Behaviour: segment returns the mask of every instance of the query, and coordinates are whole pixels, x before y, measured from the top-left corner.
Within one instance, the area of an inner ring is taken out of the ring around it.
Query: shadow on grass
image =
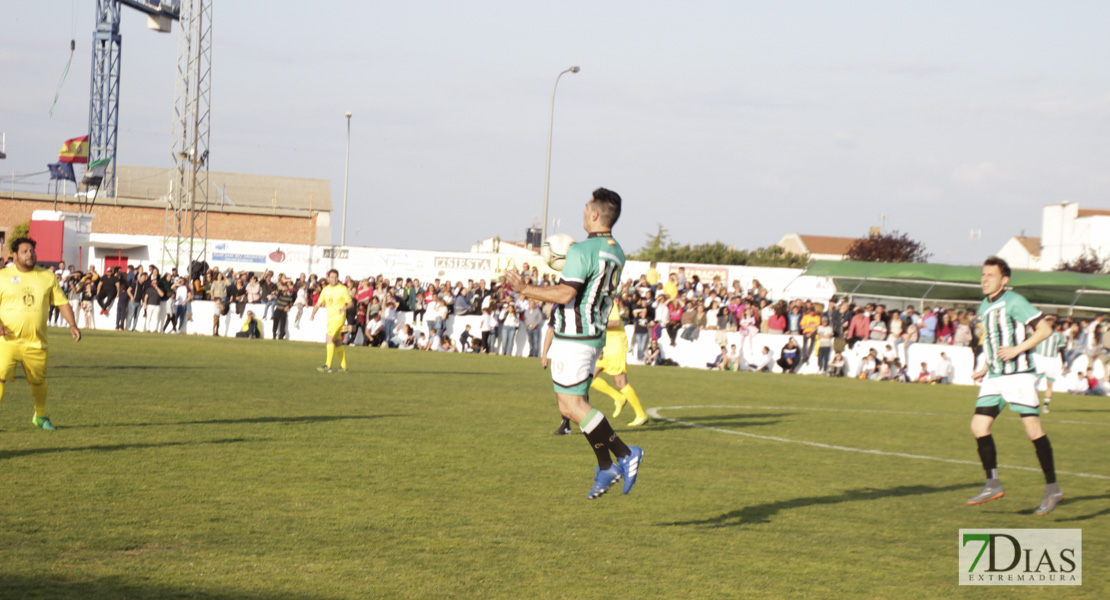
[[[798,413],[764,413],[758,414],[740,413],[733,415],[717,415],[697,417],[683,417],[682,422],[678,422],[658,420],[651,420],[648,426],[635,428],[636,432],[647,431],[660,431],[676,429],[688,429],[696,427],[731,428],[735,429],[773,425],[780,423],[780,418],[793,416]]]
[[[1068,497],[1065,490],[1065,496],[1053,513],[1058,516],[1062,508],[1069,507],[1074,504],[1092,500],[1106,500],[1110,499],[1110,494]],[[1110,507],[1090,514],[1077,516],[1066,518],[1056,518],[1055,522],[1064,522],[1085,521],[1107,515],[1110,515]],[[1018,514],[1024,514],[1033,515],[1036,509],[1035,506],[1015,512]]]
[[[445,375],[455,375],[483,377],[494,376],[501,376],[511,373],[507,371],[478,372],[470,371],[445,371],[423,370],[404,370],[390,369],[387,371],[373,371],[374,375],[383,372],[387,372],[391,374],[418,375],[434,375],[438,376]]]
[[[138,423],[131,424],[123,423],[66,426],[65,429],[74,429],[112,427],[125,427],[129,428],[189,425],[203,425],[222,424],[237,425],[287,423],[323,423],[347,420],[369,420],[383,418],[407,416],[405,415],[368,415],[336,416],[316,415],[314,416],[284,417],[249,417],[233,419],[217,419],[174,422],[160,422]]]
[[[0,451],[0,459],[4,459],[43,454],[90,451],[97,452],[104,452],[135,449],[160,448],[168,447],[202,445],[227,444],[266,441],[259,439],[233,438],[227,439],[192,442],[135,443],[56,448],[46,448]]]
[[[116,599],[121,598],[171,600],[176,599],[215,600],[322,600],[327,597],[302,593],[202,590],[191,584],[186,584],[176,587],[151,583],[147,584],[121,577],[105,577],[97,579],[74,581],[59,581],[55,575],[37,577],[0,574],[0,590],[5,590],[4,597],[21,598],[56,598],[61,599],[80,598],[88,600],[95,599]]]
[[[839,494],[789,499],[751,506],[719,515],[708,519],[667,523],[666,526],[689,526],[722,527],[764,524],[770,522],[771,518],[784,510],[813,506],[877,500],[883,498],[913,496],[970,489],[975,487],[980,482],[973,482],[941,487],[918,485],[893,487],[884,489],[866,488],[848,490]]]

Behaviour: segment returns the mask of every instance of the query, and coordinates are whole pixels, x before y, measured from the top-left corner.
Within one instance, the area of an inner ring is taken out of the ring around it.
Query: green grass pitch
[[[1110,548],[1110,400],[1060,395],[1045,418],[1066,499],[1046,518],[1032,515],[1044,487],[1035,454],[1015,415],[1008,412],[994,426],[1006,497],[976,508],[963,505],[983,481],[969,425],[976,390],[965,387],[904,385],[808,377],[632,367],[630,377],[646,407],[661,417],[645,428],[629,429],[630,411],[612,423],[625,440],[647,450],[638,485],[628,497],[616,489],[594,502],[584,498],[592,482],[593,455],[582,436],[555,437],[558,418],[549,379],[536,360],[349,348],[350,374],[319,374],[324,345],[88,331],[81,344],[72,344],[64,330],[52,330],[49,413],[59,430],[47,433],[31,426],[32,405],[25,380],[9,383],[0,411],[0,598],[196,598],[200,599],[543,598],[1107,598]],[[1082,528],[1084,559],[1083,587],[993,588],[957,586],[959,528]],[[595,404],[610,415],[612,401],[595,395]]]

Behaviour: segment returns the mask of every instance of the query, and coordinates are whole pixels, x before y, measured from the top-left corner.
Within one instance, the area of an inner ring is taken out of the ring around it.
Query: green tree
[[[754,251],[738,250],[720,241],[695,245],[679,245],[671,240],[668,231],[660,224],[656,233],[648,235],[646,245],[628,257],[633,260],[668,262],[680,262],[694,264],[749,266],[762,266],[804,268],[808,263],[808,257],[785,252],[781,247],[773,246],[758,249]]]
[[[634,260],[653,261],[666,261],[667,259],[662,257],[671,252],[677,247],[676,243],[670,240],[670,234],[662,224],[658,224],[657,232],[653,235],[649,233],[647,241],[644,246],[633,255],[629,257]]]
[[[20,237],[25,237],[29,236],[29,221],[24,221],[24,222],[13,225],[10,235],[10,239],[14,239]]]
[[[848,260],[874,262],[898,263],[915,262],[925,262],[930,255],[922,243],[911,239],[908,235],[897,231],[887,234],[877,233],[854,241],[845,255]]]

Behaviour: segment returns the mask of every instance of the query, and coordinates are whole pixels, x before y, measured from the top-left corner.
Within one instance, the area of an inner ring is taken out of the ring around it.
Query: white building
[[[1037,238],[1016,236],[1011,238],[1006,243],[995,255],[1004,259],[1013,269],[1032,270],[1040,270],[1041,266],[1042,238]]]
[[[1045,206],[1043,210],[1042,225],[1040,270],[1051,271],[1064,262],[1070,262],[1092,251],[1100,257],[1105,258],[1110,257],[1110,209],[1081,209],[1077,203],[1064,203]]]

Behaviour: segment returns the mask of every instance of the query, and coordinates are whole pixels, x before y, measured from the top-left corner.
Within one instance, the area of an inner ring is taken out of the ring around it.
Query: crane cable
[[[71,50],[69,59],[63,71],[57,88],[54,100],[49,112],[50,116],[52,117],[60,96],[61,89],[67,76],[74,55],[75,47],[75,40],[71,40]]]
[[[74,2],[72,6],[70,55],[60,78],[53,103],[48,113],[52,117],[60,96],[61,90],[71,65],[75,50],[76,23],[77,15],[76,3]]]

